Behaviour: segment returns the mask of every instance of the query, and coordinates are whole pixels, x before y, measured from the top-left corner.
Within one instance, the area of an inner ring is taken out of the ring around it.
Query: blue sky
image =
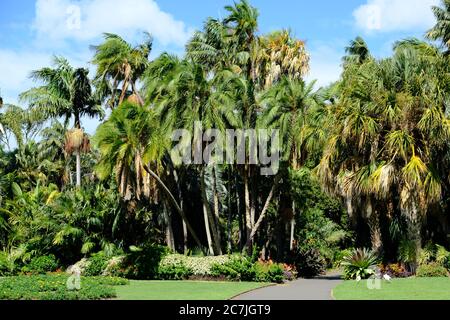
[[[87,65],[92,55],[89,46],[101,42],[101,32],[112,32],[120,34],[132,43],[139,41],[144,30],[153,34],[155,41],[153,56],[165,51],[182,54],[186,42],[193,30],[200,28],[206,17],[223,17],[226,13],[223,7],[228,4],[233,4],[231,0],[21,0],[0,0],[0,91],[6,103],[17,103],[17,95],[34,84],[27,78],[31,70],[49,65],[52,55],[64,55],[76,66]],[[321,86],[339,78],[340,63],[345,47],[351,39],[359,35],[365,38],[375,56],[382,57],[390,54],[393,42],[406,37],[420,37],[435,23],[429,7],[439,4],[438,0],[278,0],[251,0],[252,4],[260,10],[259,32],[264,33],[283,28],[290,28],[296,37],[306,40],[311,57],[311,72],[307,79],[316,79]],[[95,122],[89,122],[86,126],[89,132],[95,131]]]

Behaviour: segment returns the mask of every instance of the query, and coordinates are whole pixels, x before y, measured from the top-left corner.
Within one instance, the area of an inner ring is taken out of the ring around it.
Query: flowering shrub
[[[380,265],[380,270],[382,274],[386,274],[393,278],[406,278],[411,276],[412,274],[406,270],[406,268],[400,264],[390,264],[386,265]]]
[[[188,269],[192,271],[192,275],[197,276],[211,276],[211,269],[213,265],[218,264],[224,264],[230,260],[229,256],[203,257],[191,257],[178,254],[171,254],[164,257],[159,264],[160,268],[165,268],[182,265]]]
[[[417,270],[416,276],[419,277],[446,277],[448,276],[448,272],[446,268],[439,264],[435,262],[430,263],[419,266]]]

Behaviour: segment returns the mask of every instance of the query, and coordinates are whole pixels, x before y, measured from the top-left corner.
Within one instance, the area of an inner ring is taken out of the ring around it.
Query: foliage
[[[449,273],[447,269],[441,265],[436,262],[431,262],[429,263],[420,265],[417,270],[416,275],[418,277],[447,277]]]
[[[211,275],[213,265],[218,264],[223,264],[233,259],[228,256],[192,257],[178,254],[171,254],[164,257],[159,264],[159,268],[173,268],[179,265],[183,265],[192,272],[192,275],[199,276],[207,276]]]
[[[15,262],[11,259],[11,257],[8,252],[2,251],[0,251],[0,276],[8,276],[14,273],[16,266]]]
[[[411,272],[409,272],[400,264],[390,264],[386,265],[381,265],[380,268],[380,273],[388,275],[393,278],[406,278],[412,276]]]
[[[117,297],[115,291],[112,287],[114,285],[123,285],[128,283],[122,279],[108,278],[96,278],[82,277],[80,282],[81,286],[80,290],[68,290],[67,285],[68,275],[55,275],[25,276],[9,277],[0,279],[0,299],[15,300],[97,300]]]
[[[256,271],[254,267],[254,263],[249,259],[243,256],[241,257],[234,257],[229,261],[222,264],[217,263],[212,266],[211,270],[211,274],[216,277],[225,277],[229,280],[236,281],[253,281],[256,277]]]
[[[306,278],[312,278],[323,273],[325,270],[326,264],[319,250],[314,248],[310,249],[305,250],[299,249],[296,255],[295,262],[295,266],[299,276]]]
[[[158,271],[158,278],[164,280],[183,280],[188,279],[189,276],[193,275],[193,271],[182,263],[179,263],[181,264],[171,265],[159,266]]]
[[[255,279],[258,282],[263,282],[282,283],[285,279],[286,276],[284,266],[281,264],[274,263],[271,261],[267,262],[256,262],[254,266],[256,272]]]
[[[85,270],[83,274],[86,276],[98,276],[102,275],[107,266],[109,259],[103,252],[102,252],[95,254],[89,258],[88,263]]]
[[[121,276],[132,279],[147,280],[158,279],[158,271],[160,262],[170,251],[167,247],[159,245],[147,244],[140,248],[136,247],[131,247],[130,252],[126,255],[121,267],[122,271]]]
[[[375,269],[379,260],[378,255],[374,252],[365,248],[363,249],[354,249],[350,255],[346,256],[341,264],[344,268],[344,275],[345,279],[356,279],[358,278],[363,279],[367,279],[375,273]]]
[[[31,260],[28,264],[23,267],[21,271],[24,273],[37,274],[44,274],[49,272],[53,272],[57,270],[59,266],[59,264],[55,256],[51,254],[49,255],[36,257]]]
[[[314,250],[318,252],[326,265],[324,266],[332,266],[335,255],[339,250],[339,246],[347,236],[347,233],[337,224],[330,219],[326,217],[323,211],[319,209],[309,209],[300,215],[297,236],[296,236],[299,241],[299,251],[306,252],[309,250]]]
[[[399,252],[398,256],[399,260],[400,261],[404,263],[409,264],[413,263],[417,261],[417,249],[414,242],[407,239],[403,239],[400,243],[399,248]]]

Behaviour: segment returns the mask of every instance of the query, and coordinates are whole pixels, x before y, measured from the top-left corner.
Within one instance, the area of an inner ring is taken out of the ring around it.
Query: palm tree
[[[345,64],[350,63],[354,63],[361,64],[371,58],[370,50],[369,49],[367,44],[364,39],[358,36],[355,39],[350,42],[349,46],[345,48],[345,50],[347,54],[348,55],[344,57],[344,62]]]
[[[261,103],[267,105],[258,127],[278,129],[280,132],[282,151],[282,159],[288,163],[288,166],[294,170],[298,170],[301,165],[302,159],[306,159],[305,154],[310,136],[308,133],[308,113],[316,107],[322,104],[322,96],[313,90],[315,83],[306,84],[303,80],[285,76],[277,83],[263,94]],[[290,244],[292,249],[295,219],[295,202],[292,200],[292,205],[293,215],[291,221],[291,235]]]
[[[440,40],[445,47],[450,48],[450,0],[442,0],[442,7],[437,6],[433,6],[432,9],[434,15],[437,21],[435,26],[426,33],[426,37],[431,40]]]
[[[135,95],[140,103],[144,103],[136,87],[138,79],[142,76],[149,64],[148,59],[152,49],[153,40],[149,34],[145,33],[146,39],[143,43],[135,47],[126,42],[123,38],[115,34],[105,33],[104,36],[105,41],[101,45],[93,46],[95,53],[92,63],[97,66],[97,72],[95,80],[98,90],[98,95],[103,99],[109,98],[107,103],[112,109],[121,104],[129,94],[129,88],[131,85],[131,94]]]
[[[153,62],[149,69],[144,86],[151,103],[154,103],[161,118],[161,123],[165,132],[172,132],[177,129],[187,129],[195,140],[196,125],[200,123],[203,129],[216,129],[224,131],[228,123],[236,123],[236,117],[230,110],[232,103],[230,93],[224,90],[224,79],[229,73],[228,71],[218,72],[211,77],[203,66],[189,60],[181,60],[167,55],[163,55]],[[206,164],[196,162],[200,171],[200,185],[204,210],[205,226],[210,249],[217,255],[221,255],[221,245],[219,229],[219,207],[214,205],[214,215],[207,195],[205,177]],[[192,145],[196,146],[203,141],[192,141]],[[213,199],[217,199],[216,192]]]
[[[159,130],[157,119],[152,111],[140,105],[129,102],[125,102],[114,110],[109,119],[99,127],[93,140],[100,150],[101,156],[96,171],[101,179],[105,179],[114,174],[118,185],[120,193],[125,200],[131,200],[133,195],[139,199],[143,197],[154,200],[158,195],[158,190],[150,178],[154,179],[164,192],[168,200],[180,215],[198,246],[202,248],[200,241],[187,219],[182,209],[169,189],[157,173],[159,171],[163,172],[162,163],[162,158],[169,148],[168,136]]]
[[[419,45],[415,40],[397,44],[394,57],[380,61],[368,60],[362,64],[349,64],[344,72],[343,80],[340,86],[340,96],[335,105],[335,129],[331,135],[318,171],[324,182],[338,186],[338,192],[349,196],[362,207],[371,225],[373,246],[377,250],[380,242],[377,212],[384,211],[383,206],[392,204],[407,218],[409,239],[413,240],[417,249],[421,247],[421,222],[431,204],[435,204],[442,195],[442,175],[436,168],[441,167],[442,159],[436,157],[429,147],[437,148],[445,154],[448,147],[444,137],[448,135],[448,121],[445,115],[445,96],[441,93],[447,76],[442,70],[443,65],[438,54],[431,60],[429,54],[423,55],[424,44]],[[385,199],[387,203],[381,203],[376,199]]]
[[[54,57],[54,68],[45,68],[32,72],[31,78],[44,83],[42,86],[31,89],[19,95],[21,100],[29,103],[30,107],[34,112],[43,114],[46,118],[58,118],[63,117],[66,124],[73,116],[74,120],[74,131],[68,135],[68,139],[75,139],[70,143],[74,148],[70,148],[76,155],[76,164],[77,187],[81,186],[81,155],[83,143],[79,142],[86,138],[85,135],[81,138],[81,118],[85,116],[92,117],[103,116],[103,111],[93,98],[91,83],[88,77],[89,70],[82,68],[74,69],[66,59],[61,57]]]

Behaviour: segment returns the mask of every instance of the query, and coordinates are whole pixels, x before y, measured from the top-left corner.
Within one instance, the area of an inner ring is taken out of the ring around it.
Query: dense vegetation
[[[303,80],[309,69],[309,56],[304,42],[285,30],[264,34],[258,33],[258,11],[244,0],[226,8],[228,15],[222,19],[208,18],[187,44],[185,55],[181,58],[165,52],[151,62],[152,39],[148,34],[142,44],[133,46],[117,35],[105,33],[103,43],[93,47],[92,63],[98,68],[92,79],[85,68],[74,69],[64,57],[55,57],[53,66],[34,71],[31,76],[39,85],[21,94],[20,100],[27,109],[0,102],[0,275],[48,273],[84,260],[87,275],[113,274],[138,279],[183,279],[198,275],[194,269],[197,264],[184,257],[173,265],[162,259],[170,252],[188,256],[241,254],[207,266],[208,272],[200,275],[226,278],[232,280],[280,282],[296,275],[313,276],[344,261],[350,277],[371,275],[373,264],[383,263],[386,268],[405,268],[404,272],[432,274],[438,266],[441,276],[450,265],[450,218],[448,214],[450,182],[450,120],[449,116],[450,78],[448,17],[450,13],[450,0],[445,0],[442,7],[433,8],[438,24],[425,36],[440,43],[417,39],[408,39],[396,42],[392,57],[381,59],[373,57],[363,38],[352,40],[343,59],[343,71],[339,81],[323,89]],[[173,154],[172,132],[181,128],[192,134],[189,143],[198,144],[194,134],[200,122],[203,129],[279,129],[281,161],[275,175],[260,175],[261,164],[255,164],[247,155],[242,164],[198,163],[181,163]],[[85,133],[82,121],[87,117],[96,117],[102,121],[93,138]],[[370,248],[351,253],[347,248]]]

